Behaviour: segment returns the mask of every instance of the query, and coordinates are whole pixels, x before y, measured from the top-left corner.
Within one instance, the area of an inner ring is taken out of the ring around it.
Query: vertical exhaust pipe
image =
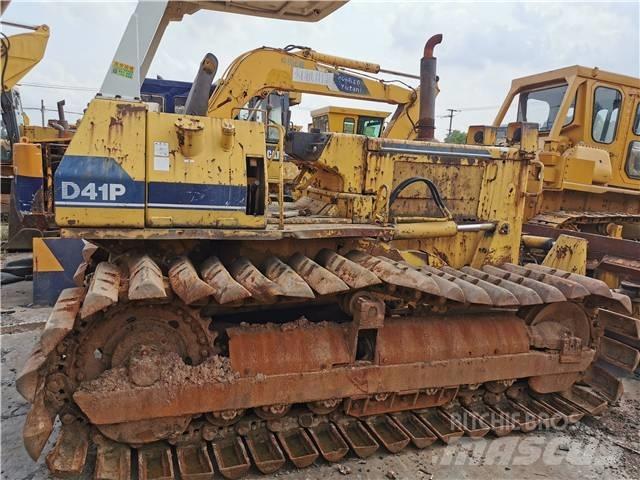
[[[433,36],[426,42],[423,55],[420,66],[420,94],[419,117],[417,125],[417,140],[433,140],[435,135],[435,101],[437,90],[437,85],[436,66],[437,60],[433,55],[433,51],[436,45],[441,44],[443,37],[442,33]]]
[[[68,123],[66,120],[64,111],[65,101],[64,99],[57,102],[58,120],[58,122],[66,131],[69,127]]]
[[[201,63],[189,93],[185,105],[185,113],[188,115],[195,115],[204,116],[207,114],[209,97],[212,83],[217,71],[218,65],[218,59],[211,53],[207,53]]]

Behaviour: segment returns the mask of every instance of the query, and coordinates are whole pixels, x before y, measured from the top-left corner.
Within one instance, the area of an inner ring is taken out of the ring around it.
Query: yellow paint
[[[64,269],[49,247],[47,245],[43,238],[35,237],[33,240],[33,268],[34,272],[62,272]]]
[[[554,268],[578,274],[585,275],[586,271],[587,253],[588,241],[582,238],[561,234],[555,241],[553,246],[549,251],[543,261],[543,265]]]
[[[3,54],[0,63],[0,69],[3,73],[3,89],[8,90],[12,89],[24,76],[42,60],[45,52],[49,37],[49,27],[46,25],[41,25],[31,32],[9,36],[10,48],[8,53],[8,57]]]
[[[15,170],[15,174],[22,176],[36,178],[43,178],[43,168],[41,147],[39,144],[23,143],[14,143],[12,152],[13,158],[13,162]]]

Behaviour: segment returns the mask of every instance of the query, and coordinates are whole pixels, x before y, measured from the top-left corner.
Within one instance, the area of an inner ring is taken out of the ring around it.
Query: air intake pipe
[[[417,125],[417,140],[433,140],[435,133],[435,101],[437,90],[437,81],[436,66],[437,60],[433,55],[433,51],[436,45],[441,44],[443,37],[441,33],[433,36],[426,42],[420,68],[420,98],[419,119]]]

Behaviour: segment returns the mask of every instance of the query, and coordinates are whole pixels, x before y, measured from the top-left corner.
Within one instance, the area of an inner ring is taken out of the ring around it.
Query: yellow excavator
[[[13,145],[19,142],[24,133],[24,127],[29,124],[29,120],[22,108],[20,95],[16,88],[17,83],[35,67],[43,58],[49,38],[49,29],[47,25],[29,26],[1,20],[1,25],[32,30],[28,33],[24,33],[8,36],[2,33],[0,70],[2,90],[1,94],[2,116],[2,146],[1,155],[2,209],[4,213],[8,211],[11,186],[13,179],[13,168],[12,159]]]

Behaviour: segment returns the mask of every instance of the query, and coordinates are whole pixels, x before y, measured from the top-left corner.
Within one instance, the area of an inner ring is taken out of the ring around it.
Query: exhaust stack
[[[436,45],[441,44],[443,37],[441,33],[433,36],[426,42],[420,68],[420,92],[419,119],[417,125],[417,140],[433,140],[435,133],[435,101],[437,90],[437,85],[436,66],[437,60],[433,55],[433,51]]]

